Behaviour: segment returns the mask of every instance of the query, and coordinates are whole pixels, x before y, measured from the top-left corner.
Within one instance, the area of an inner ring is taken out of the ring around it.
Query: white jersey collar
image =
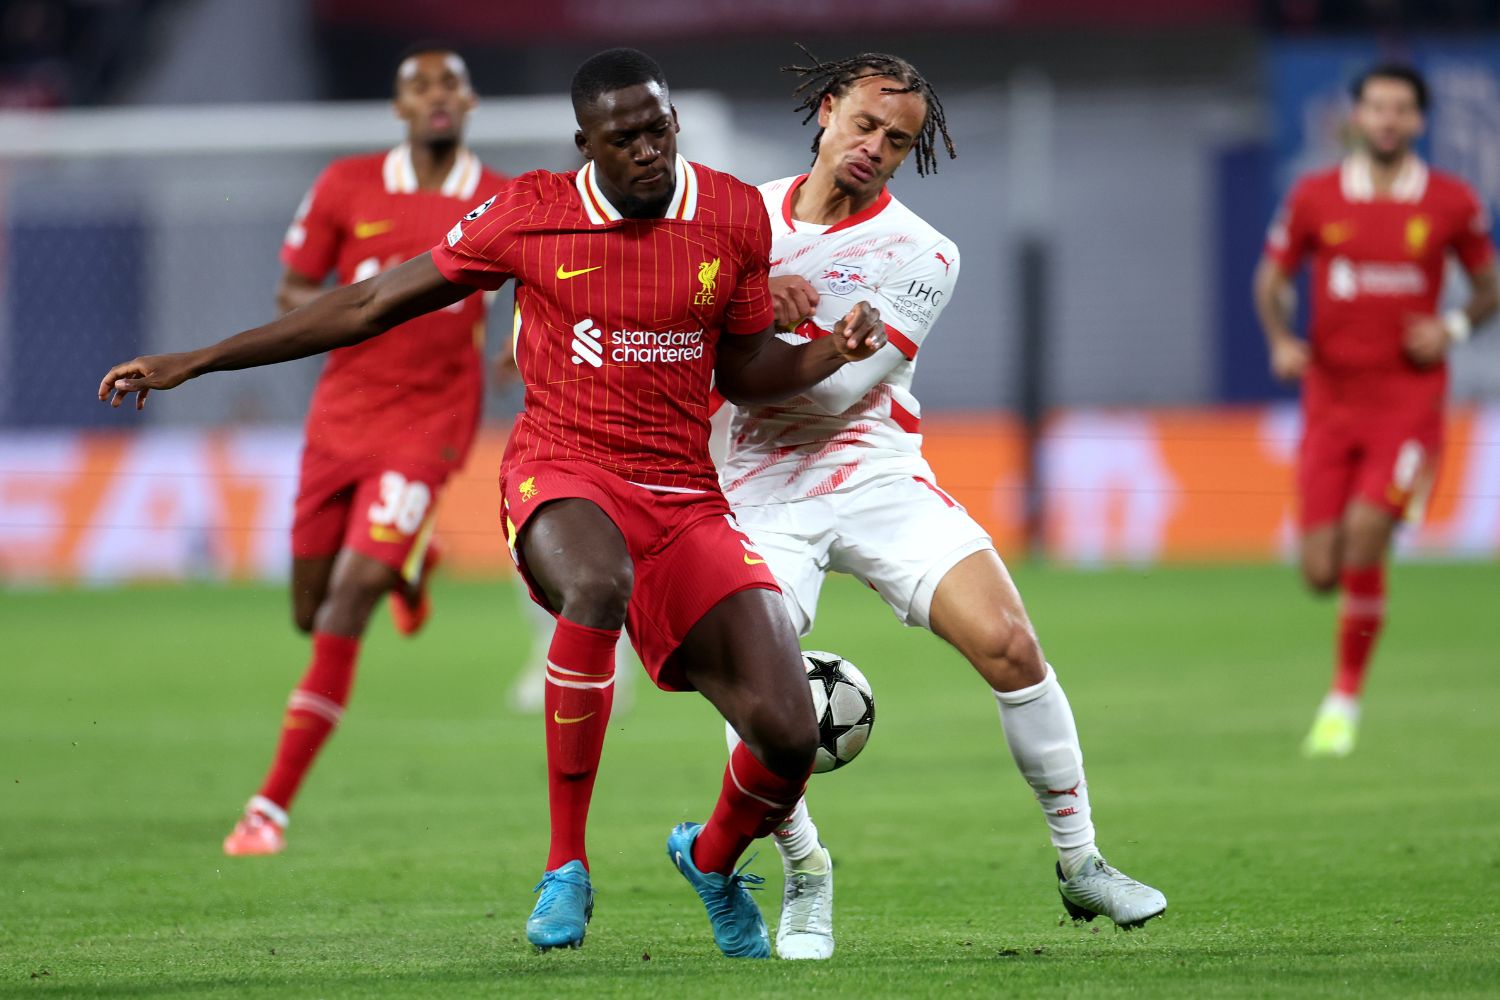
[[[388,152],[384,160],[382,172],[386,192],[393,194],[405,194],[416,193],[419,189],[417,174],[412,160],[410,146],[404,143]],[[477,189],[482,168],[477,156],[467,149],[461,149],[441,188],[441,193],[448,197],[471,198]]]
[[[1366,153],[1357,153],[1343,159],[1340,169],[1340,186],[1343,197],[1349,202],[1371,202],[1376,196],[1371,158]],[[1391,188],[1390,195],[1391,200],[1410,203],[1419,202],[1425,194],[1429,176],[1428,166],[1416,154],[1408,154]]]
[[[584,210],[593,224],[599,225],[622,220],[623,215],[609,200],[597,183],[594,162],[589,161],[576,173],[575,180]],[[700,183],[693,165],[678,153],[676,160],[676,182],[672,198],[663,216],[668,219],[691,220],[695,218],[698,205]]]

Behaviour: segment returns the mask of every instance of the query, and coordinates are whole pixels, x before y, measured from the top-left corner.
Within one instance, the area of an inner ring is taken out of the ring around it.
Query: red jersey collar
[[[385,189],[389,194],[416,193],[420,189],[409,145],[404,143],[388,151],[382,163],[382,177]],[[460,150],[453,165],[441,186],[441,194],[446,197],[469,198],[473,196],[479,183],[482,168],[477,156],[466,148]]]
[[[1370,202],[1376,200],[1373,175],[1373,166],[1368,154],[1356,153],[1342,160],[1339,173],[1341,194],[1348,202]],[[1408,155],[1391,187],[1388,199],[1396,202],[1419,203],[1425,195],[1430,173],[1426,165],[1415,153]]]
[[[676,184],[672,198],[663,216],[667,219],[680,220],[695,220],[699,200],[700,182],[693,165],[679,153],[676,160]],[[590,160],[575,174],[575,184],[579,192],[582,205],[591,222],[596,225],[620,221],[623,217],[601,189],[594,174],[594,163]]]

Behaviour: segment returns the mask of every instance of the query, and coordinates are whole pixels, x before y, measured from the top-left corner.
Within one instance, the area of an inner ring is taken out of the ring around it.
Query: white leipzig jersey
[[[806,175],[770,182],[760,187],[772,227],[771,276],[801,275],[820,295],[815,314],[780,338],[794,344],[827,335],[858,301],[867,301],[879,309],[889,342],[871,358],[849,364],[802,395],[776,405],[736,408],[731,422],[727,457],[720,469],[721,485],[734,506],[778,503],[855,488],[878,476],[909,475],[931,480],[932,474],[920,451],[920,406],[910,391],[917,353],[951,295],[960,270],[957,246],[884,190],[871,207],[829,227],[794,220],[790,205]]]

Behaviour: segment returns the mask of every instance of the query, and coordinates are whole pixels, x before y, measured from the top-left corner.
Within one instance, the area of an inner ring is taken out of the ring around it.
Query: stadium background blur
[[[755,182],[803,170],[810,134],[789,111],[794,40],[831,55],[857,47],[898,49],[930,73],[944,97],[961,155],[928,180],[904,172],[895,191],[963,248],[966,274],[919,374],[929,452],[949,487],[990,526],[1006,553],[1082,563],[1281,559],[1292,544],[1289,473],[1298,422],[1289,392],[1272,384],[1246,290],[1266,223],[1292,175],[1337,155],[1347,78],[1377,56],[1409,57],[1430,73],[1435,103],[1423,152],[1500,205],[1500,51],[1494,3],[1178,1],[1147,5],[960,0],[918,5],[858,2],[726,4],[668,0],[645,12],[584,0],[526,6],[454,1],[428,11],[400,3],[198,0],[6,0],[0,17],[0,239],[4,243],[0,354],[9,372],[27,372],[0,399],[0,580],[277,577],[284,572],[298,428],[320,361],[220,378],[132,415],[94,404],[91,381],[112,359],[200,344],[271,317],[278,241],[305,188],[331,156],[392,145],[399,133],[384,106],[394,56],[416,36],[453,42],[467,54],[482,103],[470,127],[482,158],[505,172],[574,166],[570,117],[560,97],[573,66],[592,49],[625,40],[648,47],[666,65],[682,110],[686,151]],[[1407,554],[1491,559],[1500,548],[1500,408],[1500,337],[1480,336],[1454,353],[1454,434],[1431,518],[1402,541]],[[440,524],[460,569],[504,573],[506,561],[493,525],[492,471],[516,397],[491,395],[489,429]],[[500,305],[488,349],[503,350],[509,309]]]

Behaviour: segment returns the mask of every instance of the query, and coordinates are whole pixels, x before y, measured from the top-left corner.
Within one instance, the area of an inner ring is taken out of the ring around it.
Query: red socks
[[[1340,579],[1343,597],[1339,615],[1338,660],[1333,686],[1335,692],[1354,698],[1359,696],[1372,651],[1383,623],[1385,598],[1384,566],[1378,565],[1354,569],[1346,568],[1341,572]]]
[[[559,617],[548,653],[544,704],[551,834],[547,871],[577,859],[588,867],[585,842],[588,812],[614,696],[615,649],[621,631],[589,628]]]
[[[693,850],[693,862],[700,871],[729,875],[740,856],[754,840],[770,834],[794,809],[805,788],[810,771],[795,779],[783,778],[774,774],[756,759],[745,744],[739,743],[732,752],[724,776],[721,795],[710,818],[696,839]]]
[[[276,754],[259,794],[288,810],[292,801],[324,742],[339,722],[350,693],[360,640],[356,638],[314,632],[312,659],[305,676],[291,694]]]

